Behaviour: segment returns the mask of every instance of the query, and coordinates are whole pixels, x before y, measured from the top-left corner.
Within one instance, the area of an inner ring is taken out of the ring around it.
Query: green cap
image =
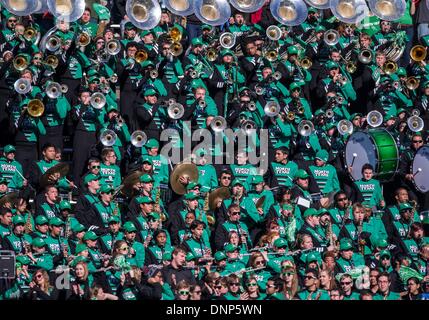
[[[186,261],[188,262],[193,260],[197,258],[193,255],[193,254],[192,252],[188,252],[186,255]]]
[[[198,182],[192,181],[190,182],[189,182],[186,188],[187,190],[191,190],[198,186],[198,187],[202,187],[201,186]]]
[[[129,21],[125,23],[124,27],[126,30],[137,29],[137,27],[133,25],[130,21]]]
[[[142,196],[137,198],[137,202],[140,204],[150,203],[154,203],[154,200],[150,197],[146,196]]]
[[[75,253],[78,254],[86,250],[88,250],[87,246],[84,244],[80,243],[76,245]]]
[[[26,222],[24,218],[20,215],[15,215],[12,220],[12,223],[15,225],[21,224],[25,224]]]
[[[257,176],[254,176],[252,180],[252,184],[256,184],[263,183],[264,181],[263,177],[259,175],[255,175]]]
[[[201,24],[201,30],[212,30],[212,26],[207,24],[203,24],[202,26]]]
[[[217,261],[219,261],[227,259],[227,257],[224,252],[220,251],[217,251],[214,256],[214,259]]]
[[[287,50],[287,53],[290,55],[294,55],[298,54],[298,48],[295,46],[289,46]]]
[[[316,159],[319,159],[323,161],[323,162],[327,162],[328,160],[329,155],[327,151],[323,149],[319,150],[316,154]]]
[[[135,226],[132,222],[129,221],[127,222],[123,225],[123,228],[125,231],[130,233],[131,232],[137,231],[136,227]]]
[[[229,49],[225,49],[220,52],[221,57],[228,56],[226,55],[234,56],[234,53]]]
[[[158,94],[155,89],[151,88],[149,88],[144,91],[144,96],[153,96],[158,95]]]
[[[148,218],[151,219],[156,220],[160,220],[160,216],[159,214],[155,212],[150,212],[152,213],[148,214]]]
[[[147,162],[148,164],[153,165],[153,162],[151,158],[146,156],[147,157],[143,157],[142,162],[143,163]]]
[[[302,179],[306,179],[310,177],[309,176],[307,172],[303,169],[299,169],[296,174],[296,178]]]
[[[16,256],[16,262],[22,263],[20,264],[22,265],[27,265],[31,264],[31,261],[29,257],[25,255],[19,255],[21,256]]]
[[[100,20],[110,20],[111,14],[110,16],[110,11],[104,6],[100,4],[96,3],[93,3],[93,8],[99,19]]]
[[[99,180],[99,176],[93,174],[89,174],[85,176],[84,180],[84,184],[87,185],[89,182]]]
[[[108,224],[115,223],[120,223],[120,220],[118,216],[114,215],[110,217],[108,221]]]
[[[106,110],[107,112],[108,113],[112,111],[119,111],[119,109],[117,105],[118,104],[113,103],[109,103]]]
[[[380,258],[384,256],[389,256],[387,257],[391,258],[391,255],[389,251],[387,250],[384,250],[380,251],[380,255],[379,253]]]
[[[8,185],[8,181],[7,178],[3,177],[1,177],[0,180],[0,184],[3,184]]]
[[[193,47],[194,46],[203,45],[203,43],[201,39],[199,38],[194,38],[191,43]]]
[[[9,153],[16,152],[16,150],[14,146],[12,145],[6,145],[3,150],[5,154],[6,153]]]
[[[190,192],[186,194],[185,193],[184,199],[187,200],[193,200],[198,199],[198,194],[197,196],[194,192]]]
[[[325,27],[321,25],[317,25],[315,29],[315,31],[316,33],[321,32],[327,31],[326,30],[326,28]]]
[[[49,225],[54,226],[60,226],[64,225],[63,219],[62,221],[61,219],[57,217],[54,217],[49,220]]]
[[[298,83],[294,82],[290,85],[290,88],[289,86],[290,91],[295,91],[293,90],[299,89],[299,91],[301,91],[301,87]]]
[[[59,205],[59,209],[62,210],[67,210],[65,209],[71,210],[71,206],[70,202],[66,200],[62,200]]]
[[[406,69],[402,67],[400,67],[399,69],[398,67],[397,73],[396,71],[397,76],[406,76],[407,74]]]
[[[144,175],[140,176],[140,182],[145,183],[147,183],[154,182],[154,180],[151,175],[147,174],[142,174]]]
[[[344,238],[340,240],[340,250],[348,250],[352,248],[353,248],[352,240],[347,238]]]
[[[409,209],[413,209],[413,207],[407,202],[405,203],[401,203],[399,206],[399,211],[407,210]]]
[[[274,241],[274,246],[278,248],[287,248],[288,246],[288,244],[286,240],[282,238],[279,238]]]
[[[36,225],[43,225],[48,224],[48,220],[44,215],[40,215],[36,217],[35,222]]]
[[[311,252],[307,254],[306,261],[307,264],[311,262],[318,262],[319,260],[317,256],[314,252]]]
[[[111,186],[107,184],[103,184],[100,188],[100,193],[110,193],[114,191],[114,188]]]
[[[71,227],[72,231],[72,232],[77,233],[84,231],[85,229],[84,225],[83,225],[79,223],[76,224]]]
[[[231,186],[233,187],[238,184],[244,186],[243,182],[242,182],[237,178],[236,178],[232,181]]]
[[[98,236],[92,231],[87,231],[84,236],[83,239],[84,241],[91,240],[97,240],[98,238]]]
[[[238,248],[238,247],[230,243],[226,245],[224,249],[225,249],[225,252],[233,252],[239,249]]]
[[[159,143],[156,139],[152,138],[150,139],[146,142],[145,147],[149,149],[154,148],[154,147],[159,148]]]
[[[335,62],[330,60],[330,62],[329,60],[326,64],[326,66],[328,70],[335,69],[339,68],[338,64]]]
[[[330,214],[328,210],[325,208],[320,208],[318,211],[318,215],[321,216],[325,215],[326,214],[330,215],[328,214]]]
[[[308,13],[316,13],[319,11],[317,9],[313,7],[309,7],[308,9]]]
[[[319,211],[314,208],[309,208],[305,210],[303,217],[305,218],[311,216],[317,216],[319,215]]]
[[[32,246],[40,248],[40,247],[44,247],[46,245],[45,241],[41,238],[34,238],[32,242]]]
[[[386,239],[382,238],[379,238],[379,240],[378,238],[376,242],[375,240],[375,246],[380,248],[384,248],[388,247],[388,243]]]

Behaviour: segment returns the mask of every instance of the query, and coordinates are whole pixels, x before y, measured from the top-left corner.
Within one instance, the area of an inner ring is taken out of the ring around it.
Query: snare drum
[[[347,142],[345,152],[345,157],[347,168],[353,167],[353,171],[350,174],[355,181],[362,178],[361,168],[367,163],[371,164],[374,169],[375,175],[379,180],[389,180],[393,178],[397,170],[399,163],[399,154],[395,139],[393,137],[388,131],[382,128],[377,128],[364,132],[360,131],[352,134]]]
[[[429,147],[428,145],[420,147],[414,157],[412,165],[412,173],[414,177],[413,181],[416,189],[423,193],[429,191],[429,181],[428,177],[429,171]]]

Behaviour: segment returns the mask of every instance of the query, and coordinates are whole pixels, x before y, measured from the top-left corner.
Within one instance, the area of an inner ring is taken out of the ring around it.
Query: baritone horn
[[[299,123],[298,128],[298,133],[302,136],[306,137],[311,135],[314,131],[314,125],[311,121],[307,120],[303,120]]]
[[[23,37],[28,41],[30,41],[34,39],[37,35],[37,30],[31,27],[27,27],[24,32],[24,33]]]
[[[46,58],[42,63],[49,66],[54,69],[56,69],[58,67],[59,63],[59,61],[57,57],[53,55],[50,55],[46,57]]]
[[[422,118],[418,116],[415,115],[410,117],[407,120],[407,124],[411,131],[416,132],[417,132],[421,131],[424,127],[424,122]]]
[[[207,50],[206,56],[208,61],[212,62],[216,60],[218,55],[216,49],[212,48],[211,48]]]
[[[112,55],[116,55],[120,52],[121,48],[121,44],[119,40],[115,39],[112,39],[106,43],[106,50],[107,54]]]
[[[299,66],[303,68],[304,69],[310,69],[312,65],[312,61],[309,57],[305,57],[298,61]]]
[[[143,146],[147,141],[147,136],[144,132],[140,130],[137,130],[133,132],[130,138],[131,144],[135,147],[139,148]]]
[[[378,111],[374,110],[369,112],[366,119],[369,126],[373,127],[377,127],[381,125],[383,121],[383,117],[381,113]]]
[[[36,117],[34,118],[40,117],[43,113],[45,108],[43,103],[41,100],[37,99],[33,99],[29,101],[27,105],[27,113],[32,117]]]
[[[195,0],[194,2],[195,14],[203,23],[208,24],[212,26],[218,26],[223,24],[227,22],[227,21],[231,15],[231,10],[229,2],[226,0]]]
[[[138,28],[144,30],[148,30],[154,28],[159,23],[161,15],[161,8],[158,1],[154,0],[127,0],[126,5],[126,12],[129,19],[132,24]]]
[[[223,32],[220,36],[219,41],[221,46],[225,49],[230,49],[234,47],[236,42],[236,38],[234,34],[229,32]]]
[[[280,110],[280,104],[275,101],[270,101],[268,102],[267,102],[264,108],[264,112],[266,116],[271,117],[275,117],[279,114]]]
[[[271,13],[276,20],[282,24],[289,26],[295,26],[301,24],[306,19],[308,14],[308,10],[306,4],[301,0],[273,0],[270,4],[270,9]]]
[[[215,132],[221,132],[225,130],[227,126],[227,123],[225,118],[221,116],[215,116],[212,120],[210,124],[211,129]]]
[[[91,41],[91,39],[90,35],[86,32],[84,31],[77,37],[76,41],[76,45],[81,47],[85,47],[89,45]]]
[[[340,121],[339,122],[337,126],[338,131],[340,134],[341,135],[349,134],[349,135],[353,133],[353,124],[348,120],[344,119]]]
[[[13,63],[14,68],[18,71],[22,71],[26,69],[28,67],[29,63],[24,55],[18,55],[14,58]]]
[[[100,134],[100,142],[101,142],[103,146],[109,147],[113,146],[116,142],[117,138],[117,135],[113,130],[107,129]]]
[[[425,60],[427,55],[427,48],[421,45],[416,45],[414,46],[413,46],[410,52],[410,55],[411,59],[417,62],[420,62]]]

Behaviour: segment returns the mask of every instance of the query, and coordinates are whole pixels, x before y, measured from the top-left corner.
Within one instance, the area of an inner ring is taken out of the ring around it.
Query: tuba
[[[227,22],[231,15],[231,8],[229,2],[226,0],[195,0],[194,3],[195,12],[194,13],[197,17],[203,23],[213,26],[219,26]]]
[[[405,12],[406,6],[405,0],[369,0],[368,2],[371,12],[381,19],[385,20],[392,21],[396,20],[403,16],[404,12]]]
[[[32,88],[30,80],[22,78],[19,79],[14,82],[14,88],[17,93],[20,94],[26,94],[32,90]]]
[[[272,15],[278,22],[287,26],[295,26],[300,24],[306,20],[308,14],[308,10],[306,4],[301,0],[272,0],[270,4],[270,10]]]
[[[383,122],[383,117],[381,113],[378,111],[374,110],[369,112],[366,119],[369,126],[373,127],[377,127],[381,125]]]
[[[309,6],[320,9],[325,9],[329,8],[330,4],[330,1],[328,0],[305,0],[305,1]]]
[[[299,123],[298,128],[298,133],[302,136],[306,137],[311,135],[314,131],[314,125],[311,121],[307,120],[303,120]]]
[[[148,30],[154,28],[159,23],[161,15],[161,8],[157,0],[127,0],[126,5],[126,12],[129,19],[132,24],[138,28],[144,30]]]
[[[264,5],[265,1],[266,0],[230,0],[231,5],[239,11],[248,13],[252,13],[259,10]]]
[[[220,116],[215,116],[212,120],[210,124],[211,129],[215,132],[221,132],[225,130],[227,126],[227,123],[224,117]]]
[[[184,113],[184,108],[182,104],[175,102],[177,103],[174,103],[169,106],[168,105],[167,113],[170,119],[175,120],[177,120],[183,117]]]
[[[48,0],[47,4],[50,12],[56,19],[61,20],[67,22],[72,22],[76,21],[81,18],[85,10],[85,0]]]
[[[38,1],[36,0],[2,0],[1,3],[4,8],[11,13],[18,16],[27,16],[31,14],[36,10],[38,5]]]
[[[98,92],[91,94],[90,102],[91,106],[96,109],[101,109],[105,106],[106,102],[106,98],[104,94]]]
[[[422,118],[417,115],[413,115],[407,119],[407,124],[410,130],[414,132],[418,132],[422,130],[424,127],[424,122]]]
[[[143,146],[147,141],[147,136],[144,132],[140,130],[137,130],[133,132],[130,138],[131,143],[134,147],[139,148]]]
[[[27,112],[30,116],[35,118],[40,117],[43,113],[45,108],[43,103],[41,100],[37,99],[32,99],[34,100],[30,100],[27,105]]]
[[[330,8],[334,16],[339,20],[345,23],[354,24],[359,21],[360,16],[364,13],[369,11],[368,10],[365,0],[331,0],[330,4]]]
[[[193,13],[194,12],[194,8],[193,1],[191,0],[165,0],[164,3],[168,10],[174,14],[178,16],[180,16],[184,17],[189,15]]]
[[[109,147],[113,146],[116,142],[117,138],[117,134],[112,130],[106,129],[100,135],[100,141],[104,147]]]

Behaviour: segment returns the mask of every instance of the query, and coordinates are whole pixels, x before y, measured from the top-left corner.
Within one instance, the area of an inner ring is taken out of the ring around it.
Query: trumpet
[[[115,39],[112,39],[106,43],[106,52],[110,55],[116,55],[120,52],[121,48],[121,44],[119,40]]]
[[[90,35],[86,32],[84,31],[77,37],[76,41],[76,45],[81,47],[85,47],[88,46],[91,41],[91,39]]]
[[[295,120],[295,113],[291,111],[289,111],[286,116],[287,120],[291,122]]]
[[[417,109],[412,109],[411,114],[413,116],[419,116],[420,115],[420,111]]]
[[[381,113],[379,111],[373,110],[374,111],[370,111],[367,116],[367,121],[368,125],[372,127],[376,127],[380,126],[383,122],[383,117]]]
[[[407,124],[411,131],[416,132],[417,132],[421,131],[424,127],[424,122],[422,118],[416,115],[413,115],[407,119]]]
[[[25,57],[26,56],[21,55],[17,55],[14,59],[13,61],[13,65],[16,70],[18,71],[22,71],[26,69],[28,67],[29,63]]]
[[[27,27],[24,32],[23,38],[29,41],[33,40],[36,36],[37,34],[37,30],[31,27]]]
[[[255,93],[258,95],[263,95],[265,90],[263,90],[265,89],[259,86],[255,86]]]
[[[250,135],[256,127],[256,123],[254,121],[250,120],[246,120],[241,124],[240,129],[244,131],[246,135]]]
[[[210,124],[211,129],[215,132],[221,132],[225,130],[227,126],[227,123],[224,117],[220,116],[217,116],[213,118]]]
[[[61,92],[64,94],[68,92],[68,86],[66,84],[62,84],[61,87]]]
[[[357,68],[357,66],[355,62],[354,62],[351,61],[346,64],[346,71],[351,74],[355,72],[356,72]]]
[[[353,124],[348,120],[344,119],[340,121],[339,122],[337,126],[338,132],[342,135],[348,134],[352,134],[353,130]]]
[[[55,82],[51,82],[46,88],[45,92],[50,99],[56,99],[61,96],[62,93],[61,86],[59,83]]]
[[[334,113],[332,109],[330,108],[326,110],[325,114],[328,119],[329,117],[329,119],[334,117]]]
[[[117,74],[113,74],[113,75],[105,80],[109,81],[114,84],[117,83],[118,79],[118,75]]]
[[[205,108],[207,104],[206,104],[205,100],[201,99],[199,99],[197,103],[200,108]]]
[[[247,109],[252,112],[256,110],[256,103],[252,101],[251,101],[247,103]]]
[[[278,58],[278,51],[275,49],[271,50],[269,50],[264,53],[264,57],[269,61],[272,62],[277,60]]]

